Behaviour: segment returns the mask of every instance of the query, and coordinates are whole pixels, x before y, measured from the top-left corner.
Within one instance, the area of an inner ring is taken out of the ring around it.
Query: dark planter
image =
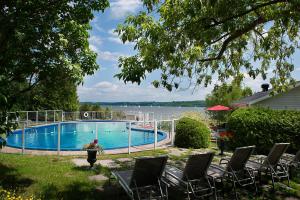
[[[92,168],[94,164],[97,160],[96,156],[98,151],[94,149],[89,149],[87,150],[88,156],[87,160],[90,164],[91,169]]]
[[[220,150],[220,154],[218,155],[224,155],[224,150],[228,149],[227,148],[227,143],[226,145],[227,141],[222,138],[219,138],[217,141],[218,146]]]

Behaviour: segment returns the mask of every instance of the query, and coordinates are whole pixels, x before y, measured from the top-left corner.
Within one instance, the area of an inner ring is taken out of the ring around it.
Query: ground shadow
[[[47,185],[43,187],[42,186],[41,194],[41,198],[44,199],[54,200],[58,199],[71,200],[86,200],[93,199],[97,200],[114,199],[127,200],[128,198],[124,192],[118,187],[115,185],[111,185],[107,181],[104,185],[100,186],[94,186],[88,183],[82,182],[74,182],[71,184],[64,187],[63,190],[59,190],[59,188],[52,184]]]
[[[22,177],[22,175],[18,173],[16,169],[12,167],[9,167],[0,163],[0,186],[1,186],[5,189],[17,189],[23,191],[24,188],[28,187],[32,184],[35,182],[32,179],[24,177]]]

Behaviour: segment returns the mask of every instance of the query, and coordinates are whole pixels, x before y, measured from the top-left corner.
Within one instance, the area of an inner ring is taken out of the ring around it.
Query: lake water
[[[109,107],[113,110],[123,111],[127,113],[132,112],[141,112],[145,113],[146,112],[150,112],[154,113],[154,118],[158,120],[165,119],[169,119],[172,117],[176,118],[177,117],[181,116],[183,113],[188,112],[198,112],[204,114],[205,112],[205,107],[170,107],[148,106],[130,106],[126,107],[118,106],[111,106],[113,107]]]

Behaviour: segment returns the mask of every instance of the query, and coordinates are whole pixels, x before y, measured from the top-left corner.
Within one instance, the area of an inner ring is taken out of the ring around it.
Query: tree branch
[[[286,2],[287,4],[287,0],[275,0],[273,1],[267,2],[256,6],[242,13],[235,15],[231,16],[220,21],[218,21],[215,19],[213,19],[214,23],[214,24],[209,25],[204,28],[211,28],[224,23],[233,19],[238,18],[243,16],[260,8],[268,6],[279,3]]]
[[[204,62],[216,60],[221,59],[222,56],[230,42],[248,32],[253,29],[258,25],[266,22],[271,20],[267,20],[260,16],[260,17],[247,26],[242,29],[240,29],[234,32],[224,41],[218,54],[216,57],[214,57],[203,59],[198,60],[198,62]]]

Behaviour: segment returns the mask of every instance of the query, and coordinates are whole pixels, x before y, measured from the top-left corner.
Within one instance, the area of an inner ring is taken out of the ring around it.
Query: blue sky
[[[120,71],[118,67],[118,57],[121,56],[134,55],[133,44],[122,44],[122,43],[113,31],[117,26],[118,24],[122,23],[128,14],[133,14],[143,9],[140,0],[112,0],[110,8],[106,9],[104,13],[95,13],[95,19],[91,22],[92,28],[90,32],[90,48],[98,54],[97,59],[97,63],[100,64],[100,68],[94,75],[85,77],[83,85],[80,85],[77,89],[80,102],[81,101],[90,101],[94,102],[99,101],[111,102],[126,101],[169,101],[192,100],[199,100],[204,99],[207,94],[212,90],[213,85],[206,87],[198,87],[195,91],[193,87],[170,92],[162,88],[155,89],[150,83],[154,80],[159,79],[160,75],[158,71],[148,75],[146,80],[140,85],[127,83],[126,85],[113,76]],[[244,84],[250,87],[255,91],[260,91],[260,85],[265,82],[260,78],[253,80],[246,77]],[[297,69],[293,74],[296,79],[300,81],[300,53],[298,50],[292,59]]]

